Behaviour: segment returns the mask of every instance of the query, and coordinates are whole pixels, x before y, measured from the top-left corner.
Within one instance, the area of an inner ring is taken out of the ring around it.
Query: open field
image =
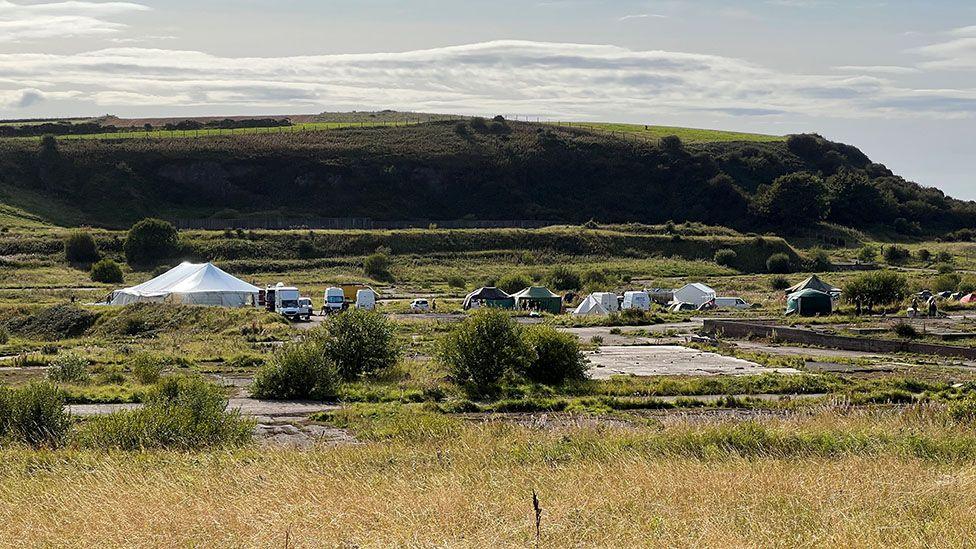
[[[693,539],[698,546],[816,546],[903,547],[964,546],[976,533],[970,510],[974,502],[971,430],[947,430],[907,418],[833,417],[766,421],[738,426],[720,423],[669,422],[661,426],[602,426],[581,418],[555,423],[541,418],[534,428],[498,422],[467,424],[456,420],[433,422],[407,414],[386,434],[362,431],[369,442],[362,445],[316,448],[310,451],[258,450],[229,453],[180,454],[163,452],[138,455],[10,449],[0,452],[0,537],[28,545],[108,545],[165,546],[210,544],[258,547],[273,545],[312,546],[527,546],[536,542],[531,494],[537,493],[541,508],[540,541],[543,546],[676,546]]]

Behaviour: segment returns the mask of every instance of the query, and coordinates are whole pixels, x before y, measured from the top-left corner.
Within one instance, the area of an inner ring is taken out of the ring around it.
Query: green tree
[[[392,262],[387,252],[383,250],[377,250],[377,252],[368,256],[364,260],[363,267],[365,274],[379,281],[391,281],[393,278],[390,269]]]
[[[90,273],[90,278],[93,282],[106,283],[119,283],[123,282],[124,278],[123,272],[121,266],[112,259],[105,258],[92,265]]]
[[[64,243],[64,251],[66,260],[72,263],[93,263],[99,259],[99,255],[95,241],[91,234],[86,231],[78,230],[70,232],[65,238]]]
[[[778,274],[784,274],[792,272],[792,263],[789,256],[784,253],[777,253],[771,255],[767,260],[766,264],[768,272]]]
[[[558,385],[568,381],[576,381],[585,379],[588,368],[587,361],[580,349],[578,338],[572,334],[560,332],[551,326],[543,326],[539,325],[523,330],[525,342],[532,350],[534,355],[524,371],[525,377],[535,382],[550,385]]]
[[[847,169],[842,170],[826,180],[829,197],[829,219],[848,226],[861,226],[871,223],[890,219],[896,210],[896,205],[892,197],[884,194],[868,180],[867,176],[863,173]]]
[[[179,234],[173,225],[166,221],[153,218],[147,218],[138,222],[128,231],[124,246],[125,255],[128,263],[135,267],[151,267],[161,262],[171,259],[179,253]]]
[[[826,218],[829,211],[829,200],[826,185],[818,176],[807,172],[798,172],[779,177],[770,185],[761,186],[753,200],[753,210],[760,218],[769,223],[782,226],[810,225]]]
[[[322,325],[321,342],[326,357],[336,366],[341,377],[349,382],[395,366],[401,354],[401,349],[396,339],[395,326],[387,317],[378,313],[361,309],[353,309],[331,317]]]
[[[527,276],[519,274],[512,273],[502,276],[497,282],[497,287],[506,293],[513,294],[531,286],[532,282]]]
[[[715,253],[714,258],[715,263],[721,266],[732,267],[735,265],[737,258],[737,253],[731,249],[720,249]]]
[[[521,336],[520,328],[508,313],[494,308],[482,308],[457,325],[442,338],[437,349],[437,359],[450,371],[452,378],[472,396],[490,396],[496,394],[502,381],[513,379],[528,368],[535,358],[533,351]]]
[[[546,279],[547,284],[553,289],[558,291],[573,290],[579,289],[581,285],[579,275],[574,271],[562,265],[559,265],[550,271]]]

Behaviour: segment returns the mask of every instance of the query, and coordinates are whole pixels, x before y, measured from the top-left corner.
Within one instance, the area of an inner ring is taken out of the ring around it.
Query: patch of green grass
[[[659,140],[664,137],[673,135],[679,137],[684,143],[706,143],[744,141],[749,142],[778,142],[785,141],[786,137],[770,135],[729,131],[680,127],[632,124],[583,122],[570,124],[574,127],[588,128],[604,132],[614,132],[623,133],[650,140]]]

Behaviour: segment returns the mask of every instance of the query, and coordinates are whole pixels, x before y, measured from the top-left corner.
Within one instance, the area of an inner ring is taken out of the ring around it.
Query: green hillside
[[[632,124],[582,122],[571,126],[588,128],[604,132],[622,133],[633,137],[651,140],[659,140],[667,136],[676,136],[686,143],[746,142],[783,142],[787,137],[770,135],[717,130],[664,126]]]
[[[976,224],[976,205],[946,198],[941,192],[905,181],[852,146],[830,142],[813,135],[780,137],[707,131],[625,126],[648,140],[595,128],[479,119],[475,118],[396,126],[323,122],[329,131],[295,131],[273,128],[180,139],[0,139],[0,202],[57,224],[124,227],[145,216],[176,218],[273,216],[278,217],[367,217],[378,220],[517,219],[580,223],[593,219],[605,223],[693,221],[759,231],[779,225],[791,229],[820,219],[846,226],[896,225],[906,231],[944,232]],[[673,131],[686,139],[657,141],[648,137]]]

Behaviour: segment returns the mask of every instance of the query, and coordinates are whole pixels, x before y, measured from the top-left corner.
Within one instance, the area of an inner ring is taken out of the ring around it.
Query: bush
[[[158,382],[165,367],[166,361],[158,355],[152,353],[145,352],[135,355],[129,362],[129,367],[136,381],[147,386]]]
[[[877,251],[874,247],[868,246],[863,246],[858,253],[858,260],[862,262],[869,263],[876,261],[877,257]]]
[[[550,326],[535,326],[524,331],[524,338],[527,345],[534,351],[532,360],[524,371],[525,376],[530,380],[539,383],[550,385],[557,385],[567,381],[585,379],[588,368],[587,361],[580,350],[578,338],[573,334],[561,332]]]
[[[6,327],[0,325],[0,345],[5,345],[10,341],[10,336],[9,332]]]
[[[946,274],[950,274],[955,272],[955,268],[952,264],[948,263],[940,263],[936,265],[935,264],[935,268],[938,273],[943,275]]]
[[[8,437],[16,441],[36,446],[58,447],[64,442],[71,424],[70,418],[65,410],[64,396],[54,385],[44,382],[36,382],[14,389],[0,386],[0,437]]]
[[[910,258],[910,253],[908,249],[895,245],[890,245],[884,249],[883,256],[886,262],[890,264],[900,264]]]
[[[788,255],[784,253],[778,253],[770,255],[766,262],[767,271],[771,273],[783,274],[792,272],[792,268],[791,261]]]
[[[661,148],[662,149],[669,152],[680,152],[683,148],[683,142],[678,136],[674,135],[669,135],[661,138],[659,143]]]
[[[550,271],[546,279],[547,285],[552,289],[559,291],[572,290],[576,290],[580,288],[580,276],[574,271],[565,266],[559,265]]]
[[[43,309],[24,316],[19,316],[8,320],[7,327],[11,332],[20,334],[28,338],[40,340],[47,339],[62,339],[80,336],[92,326],[97,318],[95,314],[74,305],[65,304]]]
[[[448,276],[447,281],[446,281],[449,287],[453,288],[464,289],[466,286],[466,282],[463,277],[458,275]]]
[[[915,327],[908,323],[904,322],[900,322],[894,326],[894,331],[897,336],[902,338],[911,339],[915,339],[919,337],[919,334]]]
[[[580,278],[580,282],[583,288],[593,289],[594,290],[604,288],[610,284],[610,278],[605,270],[591,269],[583,273]]]
[[[785,277],[781,276],[775,276],[770,279],[769,284],[772,289],[781,291],[786,289],[792,286],[791,282]]]
[[[458,324],[441,339],[436,354],[439,361],[448,368],[455,382],[473,396],[495,395],[501,382],[512,379],[520,372],[525,371],[534,360],[533,352],[521,336],[519,327],[507,312],[491,308],[480,309]]]
[[[809,267],[812,272],[827,272],[833,270],[833,264],[828,254],[824,249],[816,248],[811,250],[809,260]]]
[[[121,283],[124,279],[123,272],[120,266],[113,260],[107,258],[99,261],[91,267],[90,278],[93,282],[106,283]]]
[[[111,415],[91,420],[83,426],[78,438],[82,445],[93,448],[131,450],[160,449],[195,450],[210,448],[243,446],[252,440],[253,422],[242,418],[239,411],[226,411],[227,400],[220,387],[196,377],[173,377],[165,379],[149,393],[142,409],[117,412]]]
[[[335,365],[342,379],[350,381],[393,367],[399,361],[401,350],[396,340],[395,327],[387,317],[378,313],[361,309],[352,309],[338,315],[330,317],[322,327],[323,332],[319,335],[326,357]]]
[[[392,276],[390,269],[392,263],[389,254],[379,251],[366,257],[363,264],[364,273],[376,280],[381,281],[392,281]]]
[[[719,249],[714,256],[714,262],[720,266],[733,267],[737,259],[737,253],[731,249]]]
[[[944,263],[948,264],[953,263],[954,259],[950,252],[945,251],[939,251],[935,256],[934,261],[938,263]]]
[[[931,260],[932,256],[931,252],[927,249],[921,248],[916,253],[916,257],[922,262],[927,262]]]
[[[87,383],[90,379],[90,374],[88,370],[89,362],[82,357],[74,354],[64,354],[55,359],[50,368],[47,375],[48,379],[54,382],[61,383]]]
[[[90,233],[81,230],[72,232],[64,239],[64,251],[66,260],[73,263],[91,263],[99,260],[99,255],[96,244]]]
[[[276,352],[268,363],[259,369],[250,388],[251,393],[255,398],[277,400],[299,400],[303,399],[330,400],[337,395],[340,379],[337,368],[326,356],[323,344],[319,338],[311,337],[299,342],[287,344]]]
[[[532,282],[529,278],[524,275],[518,274],[508,274],[501,277],[497,282],[497,287],[506,293],[513,294],[531,286]]]
[[[179,238],[177,230],[169,223],[160,219],[148,218],[138,222],[128,231],[124,246],[125,256],[129,264],[138,267],[151,267],[176,256],[179,250]]]
[[[906,278],[892,271],[880,271],[862,275],[850,281],[845,288],[844,294],[849,302],[854,303],[858,301],[869,306],[874,305],[884,305],[901,301],[907,295],[908,285]]]
[[[947,291],[952,292],[956,291],[961,281],[961,277],[957,274],[953,273],[948,273],[937,276],[933,281],[931,287],[932,291],[939,292]]]
[[[961,277],[955,289],[957,291],[966,294],[976,292],[976,276],[970,275],[965,276]]]

